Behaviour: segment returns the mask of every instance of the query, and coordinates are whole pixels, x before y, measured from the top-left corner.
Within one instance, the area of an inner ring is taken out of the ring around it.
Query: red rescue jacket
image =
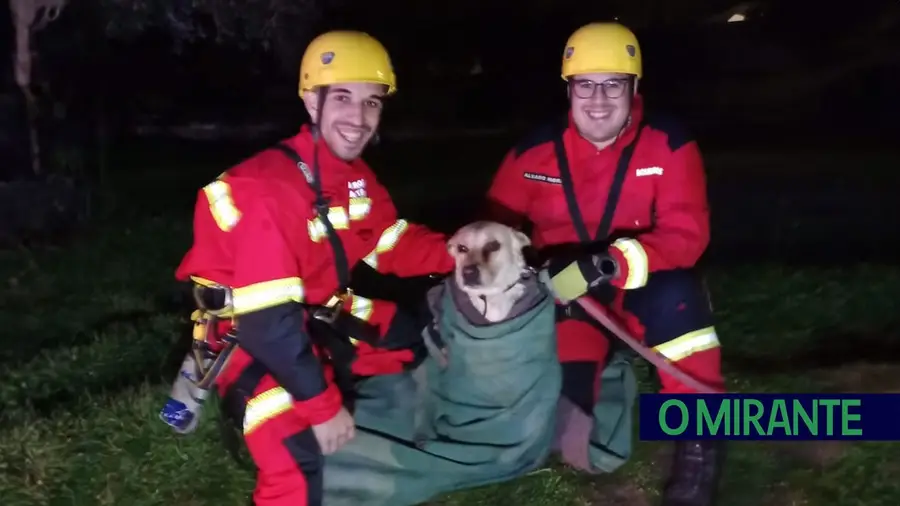
[[[199,192],[194,217],[194,242],[175,273],[178,280],[201,277],[232,288],[234,312],[241,326],[241,347],[264,365],[286,390],[299,402],[315,424],[330,419],[342,403],[328,371],[323,373],[318,362],[297,358],[313,347],[305,333],[300,303],[319,305],[326,303],[339,288],[334,255],[314,207],[315,194],[296,165],[282,151],[264,150],[227,171]],[[328,217],[343,243],[350,269],[362,260],[383,273],[410,276],[449,272],[453,267],[444,236],[399,218],[388,193],[362,159],[348,162],[337,159],[321,140],[319,161],[322,190],[329,203]],[[298,135],[285,141],[311,166],[314,142],[307,126]],[[371,321],[372,306],[360,298],[346,308],[362,319]],[[241,365],[230,364],[222,374],[223,381],[233,380]],[[309,391],[317,383],[320,391]],[[324,384],[316,379],[325,376]]]
[[[566,125],[542,129],[509,152],[494,179],[488,194],[491,218],[520,226],[526,218],[534,224],[533,241],[538,248],[559,244],[579,242],[563,190],[553,144],[554,137],[562,134],[572,176],[576,197],[589,233],[594,234],[600,222],[618,161],[623,149],[636,137],[636,126],[643,123],[643,130],[634,151],[611,226],[611,236],[622,238],[608,249],[623,267],[623,273],[612,283],[619,288],[638,288],[646,283],[647,272],[693,266],[707,247],[709,240],[709,217],[704,168],[697,144],[676,124],[670,121],[644,119],[642,100],[638,96],[634,104],[631,123],[616,142],[603,150],[598,150],[578,134],[570,117]]]
[[[709,243],[709,215],[704,167],[697,144],[676,122],[661,118],[645,117],[642,99],[636,96],[630,123],[618,140],[600,151],[579,135],[569,114],[568,121],[540,129],[511,150],[505,158],[488,192],[488,218],[519,227],[527,220],[533,224],[533,243],[538,248],[580,242],[563,189],[553,141],[562,135],[576,197],[587,230],[593,239],[601,220],[619,160],[624,148],[635,139],[639,124],[642,129],[621,187],[621,193],[612,218],[610,236],[616,239],[607,250],[620,263],[620,275],[611,283],[618,288],[631,289],[643,287],[650,272],[694,266]],[[582,322],[564,322],[559,330],[561,360],[594,360],[601,351],[587,336],[594,333]],[[572,333],[582,335],[567,345]]]

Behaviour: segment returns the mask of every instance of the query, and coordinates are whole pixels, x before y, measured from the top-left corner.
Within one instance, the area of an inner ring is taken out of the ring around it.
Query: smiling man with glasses
[[[566,82],[570,108],[566,120],[540,128],[508,153],[488,192],[488,218],[514,226],[533,225],[532,242],[545,262],[550,287],[558,298],[557,327],[559,358],[563,365],[563,389],[558,412],[558,447],[565,461],[584,470],[611,472],[630,457],[632,417],[636,392],[630,354],[570,300],[586,294],[601,303],[634,335],[689,375],[715,390],[725,389],[720,367],[720,350],[707,291],[694,266],[709,243],[709,217],[704,169],[697,143],[674,121],[646,114],[638,86],[643,71],[639,41],[629,29],[617,23],[591,23],[572,33],[562,54],[562,77]],[[724,453],[721,447],[713,441],[677,441],[671,474],[664,490],[663,506],[712,506]],[[663,393],[696,393],[692,388],[664,371],[658,371]]]

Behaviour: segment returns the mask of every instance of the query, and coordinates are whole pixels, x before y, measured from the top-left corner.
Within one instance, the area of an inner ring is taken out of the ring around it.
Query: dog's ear
[[[459,231],[458,231],[449,237],[446,243],[447,250],[451,255],[455,252]]]
[[[517,250],[522,252],[522,259],[527,266],[534,267],[536,263],[535,258],[537,258],[537,251],[531,244],[531,238],[517,230],[513,230],[513,245]]]
[[[522,232],[517,230],[512,230],[513,238],[513,245],[517,250],[521,251],[521,256],[527,266],[535,267],[537,264],[537,250],[532,246],[530,238]]]
[[[514,245],[517,249],[523,249],[527,247],[531,246],[531,240],[527,235],[522,232],[517,230],[512,230]]]

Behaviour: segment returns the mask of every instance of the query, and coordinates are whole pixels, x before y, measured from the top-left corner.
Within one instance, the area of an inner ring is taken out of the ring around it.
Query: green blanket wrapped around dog
[[[446,353],[444,357],[432,346],[432,355],[413,372],[369,378],[360,386],[355,415],[357,436],[337,453],[325,458],[325,506],[402,506],[419,504],[446,492],[512,479],[539,467],[548,456],[554,434],[555,414],[561,386],[561,372],[556,353],[553,299],[534,277],[525,280],[527,294],[518,301],[507,320],[497,323],[486,323],[451,278],[428,294]]]

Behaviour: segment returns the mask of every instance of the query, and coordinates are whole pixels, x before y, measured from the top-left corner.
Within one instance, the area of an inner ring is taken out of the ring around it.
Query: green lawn
[[[0,354],[0,502],[3,506],[62,505],[245,505],[254,477],[233,463],[220,444],[216,425],[209,411],[198,434],[178,438],[156,418],[173,375],[173,350],[185,333],[186,315],[171,311],[172,271],[189,243],[193,186],[161,193],[167,171],[161,170],[152,178],[116,189],[114,201],[106,200],[103,213],[116,219],[101,220],[71,248],[0,251],[0,328],[4,329]],[[728,269],[712,268],[709,274],[731,389],[744,392],[900,391],[900,367],[889,362],[900,345],[898,330],[900,267],[865,265],[823,269],[762,265]],[[732,444],[721,504],[729,506],[772,505],[872,506],[900,504],[900,446],[892,443],[753,443]],[[505,485],[464,492],[439,500],[445,505],[654,505],[662,471],[667,470],[666,445],[639,442],[635,459],[614,475],[590,479],[554,466]],[[217,173],[215,169],[200,169],[186,177],[193,184]],[[811,365],[821,356],[839,357],[841,363],[827,367]]]

